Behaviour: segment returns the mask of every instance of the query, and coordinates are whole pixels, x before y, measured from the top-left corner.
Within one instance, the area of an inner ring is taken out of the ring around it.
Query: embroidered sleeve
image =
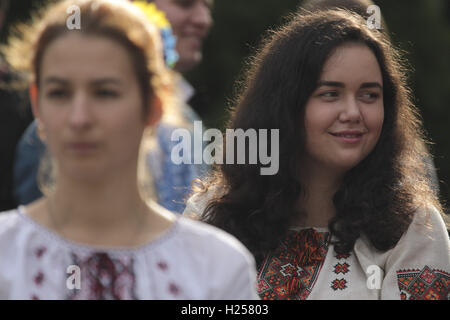
[[[387,259],[385,272],[386,276],[383,282],[382,293],[382,299],[423,300],[448,300],[450,297],[450,243],[448,235],[443,219],[436,209],[429,209],[431,210],[418,212],[408,230],[399,242]]]

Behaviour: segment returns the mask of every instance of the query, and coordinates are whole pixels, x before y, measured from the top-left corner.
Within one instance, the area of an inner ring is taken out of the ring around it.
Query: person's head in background
[[[165,12],[166,16],[170,23],[177,40],[176,48],[179,55],[179,59],[175,66],[175,70],[181,73],[189,71],[201,62],[202,58],[202,50],[203,42],[209,31],[212,24],[211,9],[214,0],[153,0],[157,8]]]
[[[373,14],[373,10],[368,12],[368,8],[376,4],[371,0],[305,0],[301,3],[301,7],[309,11],[324,10],[336,8],[345,9],[356,13],[361,16],[367,20]],[[380,13],[381,22],[381,31],[387,32],[387,26],[381,14]]]

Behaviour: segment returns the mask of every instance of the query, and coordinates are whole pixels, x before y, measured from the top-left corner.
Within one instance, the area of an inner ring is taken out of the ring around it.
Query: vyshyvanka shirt
[[[411,299],[448,300],[450,296],[450,240],[443,220],[438,210],[431,209],[417,211],[411,224],[394,248],[384,252],[378,251],[364,235],[357,240],[352,251],[347,254],[339,254],[334,251],[333,237],[327,228],[291,228],[278,247],[265,257],[258,271],[257,279],[258,293],[261,299],[294,299],[298,300],[333,299],[398,299],[407,300]],[[185,213],[192,214],[203,212],[206,201],[197,195],[189,200]]]
[[[71,242],[39,224],[25,213],[24,207],[20,207],[16,210],[0,213],[0,299],[234,299],[257,299],[255,280],[256,276],[253,258],[241,243],[231,236],[220,230],[199,222],[184,217],[178,216],[168,231],[157,239],[137,248],[102,248],[83,245]]]

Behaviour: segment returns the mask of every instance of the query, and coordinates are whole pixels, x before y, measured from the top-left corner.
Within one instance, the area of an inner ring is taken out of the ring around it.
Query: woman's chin
[[[361,161],[361,160],[358,156],[358,158],[334,159],[336,160],[331,163],[330,162],[330,167],[333,168],[338,171],[345,173],[357,166]]]

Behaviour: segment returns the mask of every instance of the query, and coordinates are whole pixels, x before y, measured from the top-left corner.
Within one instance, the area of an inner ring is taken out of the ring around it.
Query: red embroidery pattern
[[[344,259],[346,259],[350,257],[350,256],[349,252],[348,254],[341,254],[337,253],[335,257],[339,260]]]
[[[266,257],[259,271],[258,278],[258,293],[262,299],[292,299],[303,300],[308,297],[314,285],[323,264],[328,250],[329,236],[329,232],[318,232],[313,229],[306,229],[299,232],[290,232],[277,249]]]
[[[95,253],[82,260],[74,254],[72,254],[73,264],[79,266],[81,271],[81,289],[72,289],[68,298],[72,299],[105,300],[136,299],[135,290],[135,277],[133,269],[134,260],[132,258],[122,259],[110,257],[107,253]]]
[[[41,258],[46,251],[46,248],[44,247],[40,247],[36,249],[35,252],[37,258]]]
[[[180,292],[180,291],[179,287],[175,284],[174,283],[170,283],[169,288],[170,293],[175,296],[179,294]]]
[[[349,264],[345,262],[346,263],[337,263],[334,267],[334,273],[339,274],[339,273],[346,274],[348,271],[349,273]]]
[[[417,269],[413,270],[401,270],[397,271],[398,284],[400,291],[400,298],[403,300],[449,300],[450,296],[450,274],[440,270],[432,269],[426,266],[421,270]]]
[[[34,277],[34,281],[36,285],[41,285],[44,279],[44,274],[42,272],[38,272],[38,274]]]
[[[157,267],[158,265],[158,268],[164,271],[166,271],[168,268],[168,266],[166,262],[160,261],[162,262],[158,262]]]
[[[333,281],[332,284],[331,288],[336,291],[337,290],[343,290],[347,288],[347,281],[344,279],[337,279]]]
[[[337,274],[341,273],[345,275],[346,274],[350,271],[349,266],[350,268],[350,264],[345,261],[347,259],[352,255],[350,253],[346,254],[342,254],[336,253],[335,256],[337,260],[341,260],[344,259],[343,263],[338,262],[334,267],[333,271],[336,275]],[[348,281],[346,279],[342,278],[343,279],[336,279],[331,282],[331,288],[335,291],[339,290],[343,290],[347,288]]]

